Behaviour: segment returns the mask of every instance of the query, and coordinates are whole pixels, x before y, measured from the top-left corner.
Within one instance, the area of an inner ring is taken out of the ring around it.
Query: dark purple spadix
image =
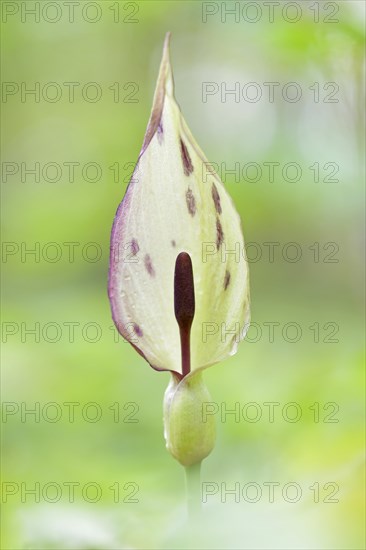
[[[175,265],[174,282],[174,304],[175,316],[179,327],[181,344],[182,370],[183,377],[187,375],[191,370],[190,359],[190,333],[195,311],[195,304],[194,285],[192,264],[191,259],[189,254],[185,252],[181,252],[177,257]]]

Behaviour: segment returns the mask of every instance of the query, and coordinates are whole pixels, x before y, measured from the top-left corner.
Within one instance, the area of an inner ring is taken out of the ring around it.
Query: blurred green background
[[[76,5],[72,23],[66,2],[52,3],[38,18],[27,13],[34,2],[3,2],[2,45],[3,272],[2,451],[3,515],[2,548],[226,548],[364,549],[363,404],[363,204],[364,6],[362,2],[298,2],[301,17],[294,23],[297,11],[281,2],[271,23],[265,5],[240,8],[236,15],[226,14],[221,4],[184,1],[103,2]],[[257,482],[263,493],[257,503],[228,496],[223,504],[220,493],[208,497],[203,521],[191,529],[192,542],[185,540],[184,470],[165,451],[162,424],[162,398],[170,376],[153,371],[127,343],[115,340],[107,294],[108,247],[112,221],[139,152],[150,112],[165,31],[172,31],[171,51],[177,99],[195,137],[209,159],[228,170],[256,162],[263,171],[257,182],[253,170],[236,176],[221,174],[242,218],[246,242],[257,243],[262,256],[250,264],[253,327],[235,357],[207,370],[204,378],[219,409],[240,407],[241,418],[217,416],[218,436],[215,451],[203,463],[202,480],[231,488]],[[202,85],[214,81],[219,90],[256,81],[264,96],[256,103],[217,93],[202,100]],[[295,81],[303,95],[294,103],[282,97],[283,86]],[[297,483],[302,492],[298,503],[281,496],[286,483]],[[301,166],[299,182],[290,171],[282,173],[287,162]],[[295,253],[286,244],[295,242],[302,255],[295,263],[287,259]],[[273,503],[268,497],[267,482],[279,482]],[[269,101],[265,82],[276,82],[274,101]],[[287,420],[296,413],[286,404],[295,403],[302,416],[296,423]],[[273,182],[264,163],[279,162]],[[40,483],[40,502],[25,491]],[[67,483],[76,482],[74,502],[69,502]],[[264,403],[277,402],[272,423]],[[40,168],[39,182],[28,172],[38,161]],[[120,484],[120,503],[114,501],[113,484]],[[39,407],[40,416],[25,415],[24,409]],[[76,82],[74,102],[67,97],[71,82]],[[23,92],[38,85],[40,98]],[[69,422],[70,404],[75,402],[75,422]],[[269,256],[268,242],[276,243],[273,262]],[[68,165],[75,162],[75,178],[69,178]],[[74,260],[70,261],[70,243],[76,243]],[[270,336],[268,323],[276,323],[273,340]],[[93,482],[86,499],[81,489]],[[70,323],[74,323],[74,338],[69,338]],[[250,423],[258,409],[263,416]],[[33,326],[40,337],[27,333]],[[39,252],[25,255],[25,247]],[[99,410],[101,419],[91,421]],[[101,97],[93,102],[96,89]]]

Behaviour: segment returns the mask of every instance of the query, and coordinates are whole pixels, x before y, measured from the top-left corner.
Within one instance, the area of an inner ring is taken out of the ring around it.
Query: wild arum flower
[[[202,379],[202,370],[235,353],[249,322],[249,294],[248,273],[240,218],[219,177],[212,171],[207,175],[209,163],[193,137],[175,100],[173,78],[169,55],[169,32],[165,40],[162,59],[151,113],[140,155],[124,198],[117,211],[112,230],[109,281],[109,294],[114,322],[122,335],[155,370],[171,372],[171,381],[164,396],[164,422],[166,445],[171,454],[184,466],[199,464],[213,449],[215,438],[215,427],[212,415],[203,422],[202,403],[212,401]],[[237,334],[225,334],[235,327],[241,327]]]

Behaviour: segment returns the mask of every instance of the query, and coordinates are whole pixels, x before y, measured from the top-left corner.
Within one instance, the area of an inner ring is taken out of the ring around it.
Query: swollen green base
[[[210,395],[203,381],[201,372],[193,373],[179,381],[174,375],[164,395],[164,432],[167,448],[174,458],[186,467],[199,463],[211,453],[215,443],[216,433],[214,417],[210,415],[203,421],[203,403],[212,401]]]

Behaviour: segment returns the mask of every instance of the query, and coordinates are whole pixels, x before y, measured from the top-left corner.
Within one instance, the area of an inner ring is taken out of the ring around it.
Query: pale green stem
[[[186,483],[187,505],[188,515],[190,520],[197,520],[201,512],[201,480],[200,476],[201,462],[185,467],[186,475]]]

